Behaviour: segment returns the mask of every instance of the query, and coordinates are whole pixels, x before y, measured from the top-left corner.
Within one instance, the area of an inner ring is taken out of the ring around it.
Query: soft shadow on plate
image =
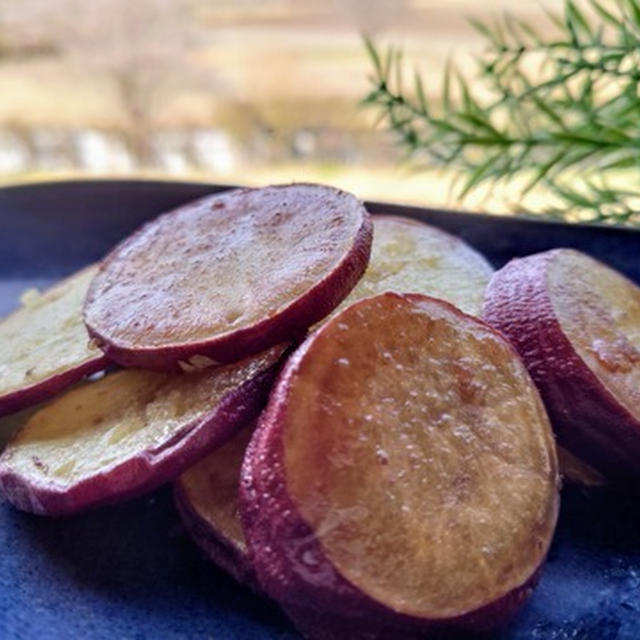
[[[1,557],[0,585],[15,590],[11,597],[30,601],[33,629],[41,628],[45,620],[62,630],[92,638],[112,637],[117,632],[128,638],[132,628],[140,635],[164,627],[167,638],[210,636],[218,640],[241,638],[292,640],[299,637],[274,605],[241,587],[205,559],[185,533],[176,514],[168,486],[149,496],[67,518],[54,519],[20,513],[6,504],[0,505],[0,538],[5,552]],[[563,491],[563,503],[557,533],[539,588],[513,624],[498,637],[504,640],[544,639],[631,640],[638,637],[637,617],[640,612],[640,574],[632,569],[640,556],[640,519],[637,514],[638,495],[611,488],[587,489],[568,487]],[[109,629],[96,630],[107,615],[114,623]],[[24,576],[17,591],[11,576]],[[29,635],[22,626],[12,635]],[[229,630],[243,629],[241,637]],[[47,611],[37,608],[40,601]],[[11,624],[26,624],[12,619]]]
[[[184,532],[173,505],[169,488],[165,487],[152,495],[122,504],[66,518],[53,519],[22,513],[5,504],[0,505],[0,536],[4,549],[0,562],[0,588],[13,589],[12,599],[28,599],[33,613],[33,630],[43,628],[43,622],[52,623],[61,634],[73,637],[151,637],[161,627],[167,638],[203,637],[224,640],[241,637],[266,639],[291,640],[298,637],[276,608],[238,585],[204,558]],[[110,629],[93,630],[92,616],[98,624],[106,615],[113,621]],[[26,576],[16,594],[11,576]],[[30,637],[27,628],[12,628],[13,635]],[[231,634],[231,629],[242,630],[243,636]],[[12,559],[23,558],[18,568]],[[46,606],[46,611],[38,608],[39,603]],[[13,625],[25,622],[10,620]]]
[[[640,633],[640,573],[634,569],[640,558],[640,518],[638,514],[639,494],[615,488],[599,488],[585,489],[568,485],[563,491],[560,518],[551,551],[538,589],[507,637],[516,639],[565,640],[579,638],[585,640],[636,640]]]

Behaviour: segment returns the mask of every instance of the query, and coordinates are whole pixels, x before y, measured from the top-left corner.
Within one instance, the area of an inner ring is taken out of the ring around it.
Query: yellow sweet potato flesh
[[[26,292],[22,299],[23,306],[0,322],[0,397],[65,372],[101,355],[99,349],[91,343],[82,319],[82,308],[89,285],[98,267],[91,267],[81,271],[41,294],[34,291]]]
[[[10,443],[3,455],[5,467],[37,484],[51,483],[57,487],[64,487],[113,468],[140,453],[152,456],[185,429],[189,429],[216,406],[224,396],[277,362],[285,347],[279,346],[236,364],[206,369],[190,374],[164,374],[141,370],[122,370],[68,392],[33,415]]]
[[[370,261],[365,274],[351,293],[338,308],[342,309],[358,300],[388,291],[408,293],[420,293],[450,302],[465,312],[474,315],[480,315],[485,289],[493,271],[484,258],[461,240],[433,227],[410,219],[390,216],[374,216],[374,236]]]
[[[238,515],[238,490],[240,479],[240,471],[244,455],[254,429],[246,427],[231,440],[201,460],[180,476],[178,482],[191,508],[210,525],[211,529],[217,536],[234,546],[239,553],[248,554],[245,538]]]

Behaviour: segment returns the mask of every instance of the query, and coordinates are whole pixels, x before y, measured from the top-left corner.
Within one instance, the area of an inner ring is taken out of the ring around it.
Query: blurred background
[[[534,23],[545,21],[539,1],[459,0],[0,0],[0,184],[55,178],[111,176],[140,176],[244,184],[307,180],[327,182],[352,190],[361,197],[435,205],[450,204],[447,181],[440,170],[413,171],[403,163],[387,132],[374,126],[375,114],[358,106],[368,89],[369,64],[360,33],[402,46],[408,59],[422,72],[427,93],[439,93],[446,58],[453,55],[464,70],[484,42],[466,21],[470,17],[485,19],[506,9]],[[561,0],[544,0],[549,9],[561,8]],[[471,200],[465,206],[481,208],[484,203]]]

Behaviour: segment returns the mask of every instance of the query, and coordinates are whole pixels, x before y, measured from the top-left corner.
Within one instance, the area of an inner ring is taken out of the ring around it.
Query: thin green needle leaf
[[[575,206],[583,207],[587,209],[591,208],[593,206],[593,202],[584,195],[575,190],[566,187],[562,187],[554,183],[549,183],[550,188],[559,196],[563,199]]]
[[[382,68],[382,64],[378,53],[373,41],[367,34],[363,34],[362,38],[367,52],[374,66],[378,79],[380,79],[383,77]]]
[[[399,49],[396,53],[394,62],[396,74],[395,75],[395,80],[396,84],[395,89],[397,93],[402,94],[403,92],[403,72],[402,53]]]
[[[469,18],[468,21],[474,29],[488,40],[495,48],[500,49],[502,44],[496,35],[489,26],[485,24],[474,18]]]
[[[640,165],[640,158],[636,155],[629,155],[606,162],[598,164],[598,170],[605,172],[615,170],[634,168]]]
[[[526,184],[522,192],[523,196],[530,192],[536,185],[540,183],[557,164],[562,158],[566,151],[563,147],[545,163],[539,167],[530,182]]]
[[[476,186],[487,179],[491,175],[491,171],[494,166],[500,159],[499,155],[489,156],[487,160],[475,168],[468,176],[464,183],[463,187],[458,196],[460,200],[463,200],[469,193]]]
[[[588,0],[593,9],[597,12],[602,19],[611,26],[618,27],[621,25],[621,20],[608,10],[597,0]]]
[[[443,108],[445,113],[449,113],[452,109],[451,94],[451,86],[452,64],[449,58],[446,63],[443,79],[442,100]]]
[[[495,136],[496,143],[502,143],[506,140],[505,136],[494,127],[489,121],[477,114],[468,112],[457,114],[457,118],[471,125],[476,128],[483,130],[491,135]]]
[[[382,72],[381,76],[384,82],[388,84],[391,71],[393,63],[394,55],[394,49],[391,45],[387,49],[386,56],[381,68]]]
[[[416,95],[418,99],[418,103],[421,111],[424,116],[428,116],[429,112],[427,100],[425,94],[421,77],[417,70],[416,72],[415,70],[414,79]]]
[[[636,26],[640,27],[640,6],[637,0],[626,0],[630,11],[631,17]]]
[[[562,130],[566,131],[567,128],[560,114],[549,104],[548,104],[534,92],[530,93],[530,97],[538,109],[554,123],[559,126]]]
[[[517,20],[520,28],[523,32],[529,35],[532,40],[534,44],[538,46],[543,44],[543,40],[536,29],[535,30],[533,26],[522,20]]]
[[[583,14],[572,0],[567,0],[567,12],[570,20],[576,30],[576,31],[581,30],[588,36],[592,38],[593,34],[591,26]]]
[[[561,17],[556,13],[549,10],[545,8],[542,9],[550,21],[557,27],[564,32],[565,24]]]

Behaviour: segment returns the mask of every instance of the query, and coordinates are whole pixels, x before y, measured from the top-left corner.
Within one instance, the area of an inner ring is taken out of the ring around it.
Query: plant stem
[[[583,0],[581,7],[572,0],[565,0],[564,16],[551,16],[556,33],[544,39],[531,26],[510,16],[492,25],[472,23],[487,41],[487,51],[478,58],[479,76],[473,86],[452,64],[446,67],[441,95],[436,99],[426,99],[421,78],[416,73],[413,93],[407,93],[402,84],[403,65],[401,53],[391,46],[384,56],[369,39],[364,40],[373,65],[372,89],[363,104],[377,109],[406,152],[412,156],[426,154],[433,163],[455,167],[464,178],[457,196],[461,199],[485,181],[509,181],[522,174],[529,177],[516,205],[521,207],[524,197],[535,185],[544,185],[561,206],[541,209],[538,213],[603,222],[640,224],[640,174],[640,0],[616,0],[606,5],[600,0]],[[619,178],[623,169],[629,173],[633,187],[611,188],[609,178]],[[533,73],[532,57],[538,60],[539,72]],[[587,15],[583,6],[590,5],[591,13]]]

